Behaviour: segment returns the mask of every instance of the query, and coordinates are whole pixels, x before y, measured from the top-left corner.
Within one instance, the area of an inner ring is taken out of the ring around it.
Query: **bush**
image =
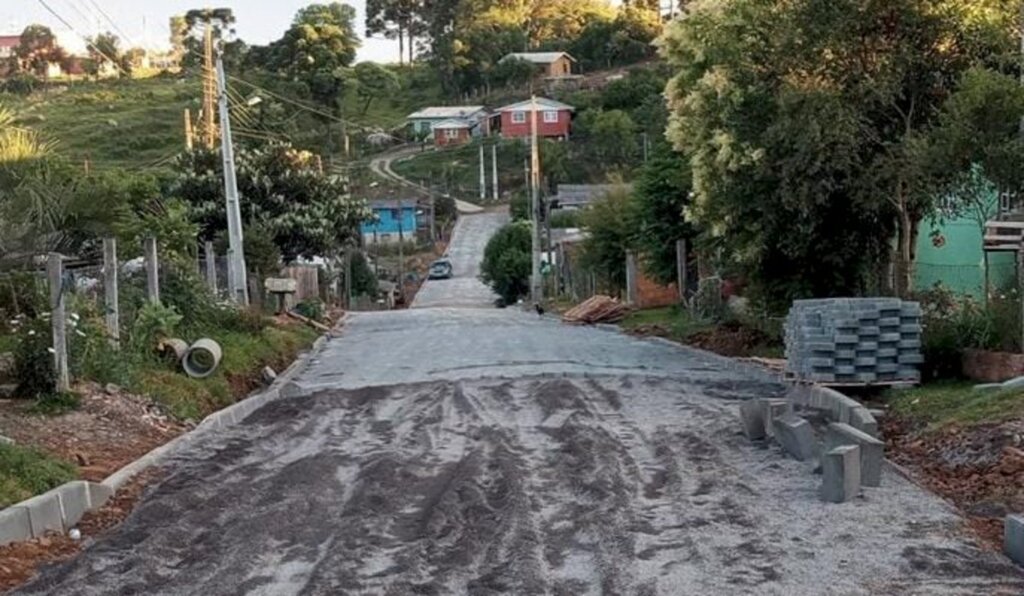
[[[510,208],[511,216],[513,221],[519,221],[530,220],[530,199],[525,192],[517,192],[512,198],[510,202]]]
[[[502,299],[505,303],[513,303],[528,294],[530,277],[532,268],[531,257],[531,228],[527,222],[516,222],[501,228],[487,244],[481,266],[481,280],[492,288]]]
[[[22,398],[33,399],[53,393],[55,389],[56,375],[53,356],[50,350],[52,346],[52,333],[49,320],[41,318],[26,319],[19,332],[17,348],[14,354],[15,360],[15,373],[18,383],[16,394]]]
[[[325,311],[323,302],[318,299],[307,299],[297,304],[294,310],[299,314],[307,318],[317,321],[323,320]]]
[[[560,229],[579,228],[582,224],[581,212],[577,210],[559,210],[550,212],[550,226],[554,229]]]
[[[1020,327],[1019,302],[1015,293],[990,299],[987,306],[968,296],[957,296],[947,288],[938,285],[933,289],[918,295],[923,311],[922,351],[926,361],[921,373],[926,380],[946,378],[959,378],[962,374],[962,360],[964,351],[970,349],[1016,352],[1020,350],[1019,331]]]
[[[0,87],[4,92],[16,95],[28,96],[41,86],[39,79],[34,75],[26,73],[20,73],[10,76]]]

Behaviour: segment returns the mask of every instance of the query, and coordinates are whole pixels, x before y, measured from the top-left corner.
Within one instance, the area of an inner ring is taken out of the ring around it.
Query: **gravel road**
[[[884,595],[1023,594],[1024,575],[1000,555],[980,550],[947,504],[886,469],[881,488],[867,490],[863,499],[837,506],[819,502],[813,466],[785,458],[778,448],[753,446],[739,435],[738,404],[747,399],[780,395],[785,389],[766,374],[710,354],[595,328],[571,327],[521,311],[468,308],[486,299],[478,286],[441,282],[427,286],[421,308],[401,312],[353,314],[340,338],[330,340],[298,380],[305,396],[278,399],[235,427],[207,435],[172,456],[163,479],[151,487],[132,516],[68,563],[48,569],[19,594],[274,595],[670,595]],[[469,275],[474,250],[500,222],[491,214],[465,220],[452,249],[458,274]]]
[[[448,252],[453,265],[454,278],[445,280],[427,280],[420,289],[412,304],[412,308],[426,308],[444,306],[490,308],[498,297],[478,279],[480,271],[480,262],[487,242],[496,231],[511,219],[506,211],[461,216],[455,228]]]

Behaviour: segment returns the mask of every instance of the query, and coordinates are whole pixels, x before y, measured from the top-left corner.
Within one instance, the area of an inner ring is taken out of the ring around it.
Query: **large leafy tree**
[[[63,64],[68,60],[68,54],[58,43],[56,37],[50,28],[37,24],[27,26],[20,35],[19,44],[13,51],[22,69],[27,70],[39,76],[45,76],[48,71],[47,66],[52,63]]]
[[[684,218],[684,211],[687,207],[692,186],[688,164],[684,156],[677,153],[665,142],[658,142],[654,146],[650,160],[640,168],[634,186],[635,215],[636,219],[635,244],[644,257],[644,270],[655,279],[666,284],[678,281],[676,243],[679,240],[689,240],[695,237],[694,226]]]
[[[999,0],[975,2],[940,0],[798,0],[794,2],[754,0],[698,0],[690,4],[687,18],[675,22],[662,41],[663,52],[678,72],[667,89],[672,111],[669,135],[679,149],[692,157],[695,198],[692,215],[772,304],[781,307],[794,296],[846,294],[861,291],[889,259],[899,264],[898,291],[908,291],[912,274],[913,250],[919,222],[932,208],[931,186],[914,156],[915,139],[935,121],[944,100],[955,88],[960,74],[978,57],[990,54],[1006,40],[990,20],[978,17],[980,4],[998,14]],[[890,253],[890,240],[898,238],[896,254]]]
[[[197,68],[202,66],[204,61],[204,41],[205,29],[209,27],[214,44],[221,49],[226,69],[236,69],[245,58],[247,47],[243,41],[234,38],[236,18],[232,9],[228,8],[204,9],[192,9],[180,18],[174,16],[171,21],[171,37],[172,45],[180,43],[184,52],[181,65],[186,68]]]
[[[362,112],[365,114],[371,103],[375,100],[385,99],[400,89],[400,82],[398,77],[392,70],[372,62],[361,62],[352,69],[351,78],[355,85],[355,91],[357,96],[364,101]]]
[[[583,244],[582,264],[598,275],[600,279],[616,292],[621,292],[626,286],[626,253],[634,247],[634,237],[636,230],[636,204],[627,187],[623,186],[610,192],[605,196],[596,201],[583,213],[583,225],[589,234]]]
[[[399,46],[399,59],[400,65],[404,60],[407,49],[409,63],[412,64],[414,56],[414,39],[425,29],[421,19],[424,4],[423,0],[367,0],[366,7],[366,28],[367,36],[382,35],[388,39],[397,39]]]
[[[529,282],[532,268],[531,255],[531,234],[529,222],[521,221],[504,226],[490,239],[486,247],[481,265],[481,280],[489,285],[508,305],[529,294]]]
[[[281,39],[271,44],[269,54],[269,67],[305,84],[315,100],[333,112],[339,109],[339,100],[344,92],[345,76],[344,69],[352,64],[361,43],[354,29],[355,9],[346,4],[334,2],[329,4],[312,4],[298,11],[291,26]]]
[[[354,239],[358,225],[370,215],[364,203],[351,197],[345,180],[319,172],[311,155],[294,149],[286,144],[272,143],[260,146],[240,148],[236,157],[238,186],[241,198],[242,217],[245,226],[264,230],[272,236],[284,259],[289,261],[301,256],[308,257],[334,255],[345,243]],[[213,238],[226,228],[226,222],[221,160],[218,153],[199,150],[179,157],[178,168],[181,172],[167,188],[167,195],[184,200],[189,207],[192,220],[198,224],[203,237]]]

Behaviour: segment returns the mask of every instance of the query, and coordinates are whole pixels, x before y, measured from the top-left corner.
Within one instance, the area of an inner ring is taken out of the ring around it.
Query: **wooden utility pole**
[[[67,393],[70,389],[70,378],[68,362],[66,327],[66,313],[64,297],[65,293],[63,285],[64,281],[62,255],[58,253],[49,253],[47,269],[50,289],[51,317],[56,384],[55,388],[58,393]]]
[[[194,148],[194,132],[192,124],[191,113],[190,109],[186,108],[184,111],[184,122],[185,144],[187,150],[191,152]]]
[[[116,349],[120,348],[118,270],[116,238],[103,238],[103,266],[105,305],[105,319],[110,345]]]
[[[214,55],[211,13],[207,10],[204,31],[203,110],[203,137],[206,148],[212,151],[216,146],[218,135],[217,124],[214,116],[217,91],[218,78],[214,63]]]
[[[532,236],[531,258],[532,262],[531,285],[531,301],[535,304],[539,304],[544,300],[541,273],[540,253],[541,249],[540,230],[540,166],[538,140],[538,129],[536,95],[531,97],[531,157],[530,180],[531,202]]]

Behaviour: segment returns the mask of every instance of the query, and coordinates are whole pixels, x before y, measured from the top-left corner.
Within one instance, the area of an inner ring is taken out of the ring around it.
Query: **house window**
[[[527,120],[526,116],[526,112],[520,111],[516,111],[512,113],[512,122],[517,124],[521,124],[526,123]]]
[[[559,123],[559,115],[558,111],[547,110],[543,114],[543,121],[546,123]]]
[[[459,129],[445,129],[445,137],[450,140],[459,138]]]

